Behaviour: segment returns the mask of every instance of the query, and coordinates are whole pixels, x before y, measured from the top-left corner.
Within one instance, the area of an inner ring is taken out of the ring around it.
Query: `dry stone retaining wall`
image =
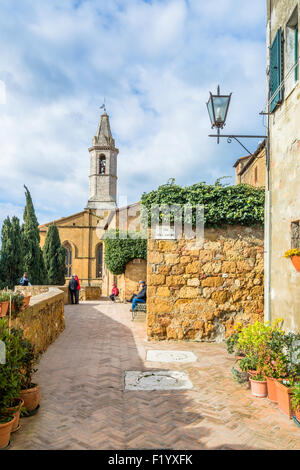
[[[170,339],[175,340],[222,341],[233,332],[234,324],[240,322],[246,324],[263,318],[263,288],[264,252],[263,229],[237,226],[229,226],[222,229],[205,229],[205,241],[202,249],[192,249],[191,243],[183,239],[177,240],[161,240],[149,239],[148,244],[147,291],[147,333],[149,339],[160,340]]]

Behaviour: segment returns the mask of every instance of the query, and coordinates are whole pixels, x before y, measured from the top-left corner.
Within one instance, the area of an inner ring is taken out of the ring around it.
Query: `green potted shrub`
[[[292,409],[294,410],[296,418],[300,425],[300,382],[298,382],[292,387],[291,391],[292,391],[291,399]]]
[[[284,346],[284,338],[285,336],[283,330],[277,328],[269,330],[268,337],[265,343],[261,345],[259,352],[259,359],[262,372],[266,378],[267,382],[268,396],[269,400],[273,402],[278,402],[276,380],[287,376],[288,371],[287,366],[287,358],[283,352]]]
[[[290,418],[292,417],[292,411],[291,400],[292,388],[297,381],[299,381],[300,375],[300,334],[290,333],[284,335],[283,340],[284,345],[282,350],[285,357],[286,365],[286,377],[281,377],[275,380],[278,405],[279,409]]]
[[[8,292],[4,291],[0,291],[0,317],[5,317],[8,311],[9,307],[10,300],[10,296]]]
[[[23,357],[21,367],[21,387],[20,396],[24,402],[24,405],[28,413],[31,413],[37,409],[39,405],[41,398],[41,393],[38,385],[33,382],[33,375],[37,370],[35,366],[37,362],[37,359],[35,354],[33,345],[26,338],[22,338],[22,345],[25,351],[25,355]]]
[[[6,352],[5,363],[0,365],[0,448],[5,448],[9,442],[11,433],[17,430],[19,423],[19,416],[21,407],[23,402],[18,398],[21,386],[21,380],[20,365],[24,352],[20,340],[20,336],[16,330],[9,331],[7,324],[5,319],[0,319],[0,339],[5,345]]]

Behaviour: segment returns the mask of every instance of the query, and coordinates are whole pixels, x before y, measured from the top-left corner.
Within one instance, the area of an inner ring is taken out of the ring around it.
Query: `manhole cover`
[[[146,372],[138,371],[125,371],[125,390],[174,390],[189,389],[193,388],[193,384],[189,379],[187,374],[183,372],[175,371],[150,371]]]
[[[193,362],[197,361],[197,357],[194,353],[187,351],[174,351],[154,350],[147,350],[146,360],[154,362],[179,363],[184,363]]]

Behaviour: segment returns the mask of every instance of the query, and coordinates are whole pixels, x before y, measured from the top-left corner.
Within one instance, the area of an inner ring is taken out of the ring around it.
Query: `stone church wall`
[[[220,229],[205,229],[203,249],[189,249],[189,243],[183,239],[166,241],[162,240],[149,239],[148,244],[147,291],[147,334],[149,339],[162,340],[222,341],[233,332],[233,325],[239,322],[244,324],[263,319],[263,305],[264,235],[262,229],[236,226]]]

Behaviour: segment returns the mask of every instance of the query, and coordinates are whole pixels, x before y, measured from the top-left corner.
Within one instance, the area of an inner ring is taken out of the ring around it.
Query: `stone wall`
[[[49,289],[53,288],[54,286],[39,285],[29,286],[23,286],[17,285],[19,286],[15,286],[15,291],[21,292],[25,295],[30,295],[33,297],[43,293],[49,292]],[[68,304],[70,303],[70,299],[68,287],[68,286],[63,285],[65,286],[56,286],[54,287],[64,292],[64,304]]]
[[[99,300],[101,296],[101,286],[81,286],[80,294],[79,297],[80,301],[93,300]],[[34,296],[43,293],[48,292],[53,286],[38,286],[15,286],[15,290],[19,291],[26,295],[30,295]],[[54,286],[60,289],[64,294],[64,304],[70,304],[71,300],[69,291],[68,286],[64,285],[65,286]]]
[[[147,272],[147,264],[146,260],[137,258],[127,263],[125,273],[116,277],[116,283],[119,290],[119,296],[120,300],[124,302],[126,299],[130,299],[134,293],[137,293],[140,289],[139,281],[146,280]]]
[[[259,228],[235,227],[231,226],[223,229],[206,229],[203,249],[189,249],[192,245],[182,239],[166,241],[150,239],[148,245],[147,292],[147,333],[149,339],[161,340],[168,339],[176,340],[221,341],[233,332],[233,325],[238,322],[246,323],[263,319],[263,285],[264,253],[263,230]]]
[[[39,354],[45,352],[49,345],[53,343],[65,328],[64,309],[64,293],[59,289],[52,287],[49,291],[35,296],[30,299],[30,305],[23,311],[19,313],[17,318],[12,320],[12,326],[18,328],[23,329],[25,337],[33,343],[36,353]]]

